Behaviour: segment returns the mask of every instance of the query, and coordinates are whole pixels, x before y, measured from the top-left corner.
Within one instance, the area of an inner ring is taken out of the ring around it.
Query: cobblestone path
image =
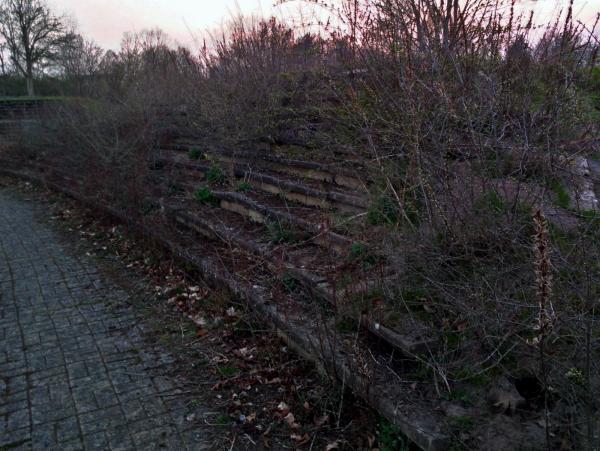
[[[80,449],[99,450],[144,449],[211,449],[198,429],[185,419],[190,413],[182,396],[173,396],[182,390],[176,380],[159,374],[171,362],[167,353],[147,348],[143,341],[143,328],[127,301],[128,295],[99,270],[91,258],[76,253],[65,244],[54,229],[41,219],[45,212],[40,204],[26,201],[21,194],[0,187],[0,449],[69,450]]]

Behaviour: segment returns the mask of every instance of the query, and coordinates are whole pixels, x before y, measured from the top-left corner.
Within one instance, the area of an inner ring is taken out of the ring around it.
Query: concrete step
[[[239,164],[227,163],[223,169],[224,172],[230,174],[237,179],[246,182],[256,189],[281,196],[292,202],[296,202],[311,207],[315,207],[323,209],[334,209],[351,213],[363,213],[368,207],[369,202],[365,195],[354,191],[344,191],[330,185],[325,187],[323,182],[320,189],[311,184],[304,183],[300,180],[278,173],[266,170],[257,169]],[[190,161],[188,157],[175,154],[171,158],[165,157],[157,158],[161,163],[174,166],[192,173],[196,171],[205,174],[211,170],[212,164],[202,161]]]
[[[350,283],[343,286],[333,281],[343,270],[340,259],[327,254],[308,243],[297,245],[292,244],[275,246],[267,243],[256,241],[256,233],[251,236],[240,229],[237,224],[230,225],[225,223],[222,217],[212,219],[210,214],[191,213],[184,203],[179,202],[164,206],[166,215],[180,225],[212,240],[219,240],[260,258],[274,274],[290,276],[297,280],[311,293],[343,311],[353,319],[360,318],[363,327],[376,336],[382,339],[408,356],[422,355],[427,356],[437,347],[437,343],[427,326],[411,318],[397,319],[393,328],[385,324],[383,306],[372,309],[361,307],[359,312],[351,304],[355,302],[362,304],[357,298],[367,296],[371,290],[386,283],[386,280],[379,280],[382,272],[378,268],[369,275],[359,270],[355,275],[346,270],[345,275],[350,275]]]

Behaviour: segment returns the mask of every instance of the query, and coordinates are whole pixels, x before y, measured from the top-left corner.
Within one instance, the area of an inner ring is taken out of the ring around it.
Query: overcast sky
[[[107,48],[118,48],[122,34],[126,31],[138,31],[145,28],[159,27],[166,31],[172,38],[181,43],[193,46],[193,36],[200,37],[205,30],[215,30],[235,13],[285,16],[292,14],[297,15],[302,2],[297,0],[284,7],[273,8],[274,0],[49,0],[57,13],[65,13],[74,18],[81,33]],[[590,21],[600,9],[600,0],[575,0],[575,10],[581,19]],[[528,8],[533,8],[539,13],[539,17],[550,13],[562,4],[566,4],[569,0],[523,0]]]

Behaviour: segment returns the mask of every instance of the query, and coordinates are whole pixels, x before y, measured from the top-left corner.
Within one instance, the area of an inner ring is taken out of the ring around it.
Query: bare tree
[[[3,43],[0,43],[0,74],[2,75],[6,75],[7,69],[6,58],[5,53],[6,49],[6,45],[3,41]]]
[[[26,78],[28,95],[32,97],[35,93],[33,84],[34,71],[46,62],[54,58],[57,48],[64,42],[66,35],[65,31],[66,27],[63,18],[54,15],[43,0],[3,0],[0,4],[0,34],[4,39],[10,54],[10,59],[16,70]]]
[[[104,54],[104,50],[92,41],[85,40],[80,34],[70,34],[65,40],[65,42],[58,51],[56,58],[56,63],[62,72],[65,78],[73,82],[78,94],[83,95],[84,85],[89,85],[93,77],[99,71]]]

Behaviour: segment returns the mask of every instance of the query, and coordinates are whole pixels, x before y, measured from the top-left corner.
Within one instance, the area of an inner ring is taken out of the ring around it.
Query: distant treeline
[[[36,95],[44,97],[51,96],[58,96],[69,95],[73,90],[72,81],[48,76],[44,76],[36,79]],[[12,97],[23,96],[27,91],[26,80],[24,77],[16,75],[0,75],[0,97]]]

